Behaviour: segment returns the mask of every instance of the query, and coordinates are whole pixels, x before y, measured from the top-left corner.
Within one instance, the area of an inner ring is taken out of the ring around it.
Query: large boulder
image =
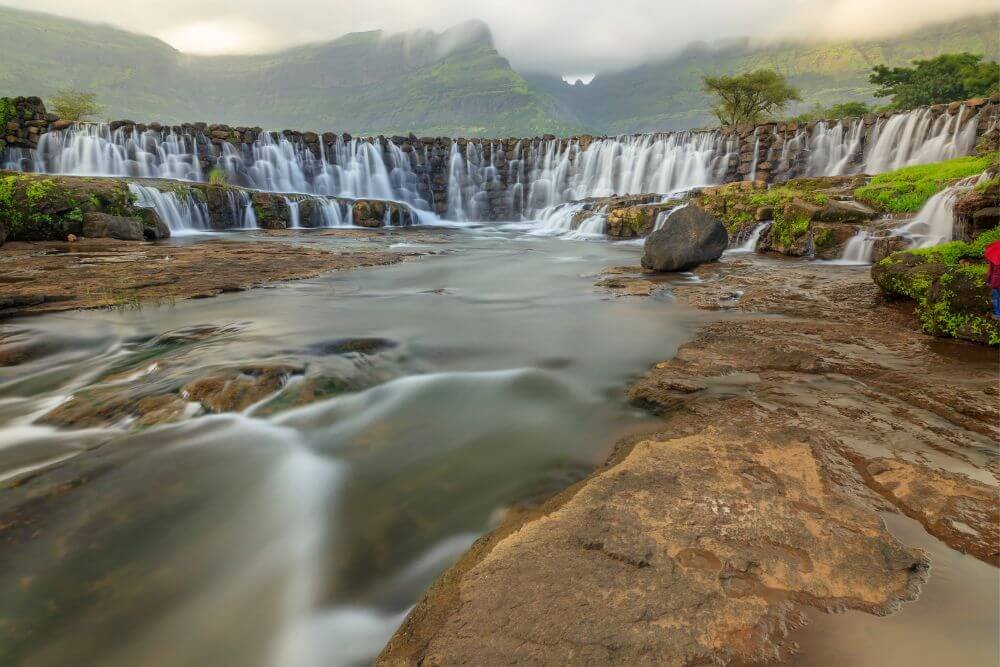
[[[693,206],[687,206],[673,212],[666,220],[662,228],[651,233],[646,239],[641,263],[644,268],[666,272],[681,271],[688,270],[698,265],[719,258],[728,246],[728,235],[725,227],[720,220]]]
[[[93,238],[111,238],[130,241],[140,241],[144,240],[143,226],[137,219],[101,213],[88,213],[84,215],[82,231],[84,237]]]
[[[817,212],[810,219],[816,221],[834,223],[863,223],[875,219],[878,215],[875,210],[859,202],[851,201],[830,200]]]

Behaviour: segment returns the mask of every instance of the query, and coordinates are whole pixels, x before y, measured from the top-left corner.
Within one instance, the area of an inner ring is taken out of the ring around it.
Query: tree
[[[969,53],[944,54],[929,60],[915,60],[911,68],[889,68],[883,65],[876,66],[869,78],[870,82],[881,87],[874,94],[879,97],[892,97],[891,107],[899,109],[911,108],[924,105],[942,103],[989,95],[1000,91],[1000,65],[994,62],[982,62],[983,56]]]
[[[704,91],[716,97],[718,103],[711,109],[722,125],[756,124],[772,113],[784,109],[790,101],[801,99],[797,90],[788,84],[784,77],[772,70],[761,69],[738,76],[704,77]]]
[[[872,112],[868,105],[864,102],[858,101],[851,101],[838,104],[825,108],[816,103],[811,110],[798,114],[790,119],[800,122],[807,122],[828,119],[836,119],[850,117],[860,117]]]
[[[98,114],[103,110],[103,106],[96,102],[96,94],[70,90],[60,90],[50,98],[49,103],[50,111],[64,120],[71,121],[83,121]]]

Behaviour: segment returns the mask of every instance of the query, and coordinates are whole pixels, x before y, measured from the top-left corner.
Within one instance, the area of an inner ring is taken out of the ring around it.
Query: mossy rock
[[[81,235],[84,216],[89,213],[102,213],[115,216],[133,216],[137,211],[133,206],[127,183],[116,179],[93,179],[4,172],[0,174],[0,224],[8,241],[36,241],[63,240],[70,234]]]
[[[872,279],[886,295],[895,298],[906,298],[916,302],[916,314],[921,327],[925,332],[937,336],[951,337],[993,345],[1000,345],[1000,324],[991,317],[990,291],[985,281],[987,268],[984,261],[962,256],[956,260],[952,248],[937,252],[907,251],[894,253],[874,265],[871,270]]]

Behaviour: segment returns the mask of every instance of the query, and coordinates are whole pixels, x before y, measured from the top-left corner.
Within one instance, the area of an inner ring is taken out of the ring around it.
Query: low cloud
[[[247,53],[267,51],[336,37],[349,32],[379,29],[394,32],[428,29],[438,32],[468,20],[481,20],[490,26],[498,49],[520,70],[563,73],[605,71],[672,54],[693,41],[708,42],[742,36],[763,40],[819,40],[881,37],[930,23],[996,10],[995,0],[785,0],[621,0],[611,3],[600,0],[506,0],[497,3],[480,0],[369,0],[363,4],[349,0],[250,0],[205,2],[201,0],[91,0],[0,0],[0,4],[111,24],[159,37],[183,51],[197,53]]]

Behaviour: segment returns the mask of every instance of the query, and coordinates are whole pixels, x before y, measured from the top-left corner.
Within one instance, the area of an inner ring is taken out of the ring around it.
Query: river
[[[388,267],[339,273],[240,294],[120,311],[84,311],[8,322],[4,330],[32,343],[30,361],[0,370],[0,473],[8,484],[31,478],[33,469],[52,466],[36,481],[55,489],[53,503],[21,504],[39,488],[26,483],[6,490],[0,509],[20,508],[33,536],[5,549],[0,587],[4,664],[192,665],[208,664],[350,665],[371,659],[432,580],[519,499],[536,497],[577,479],[606,456],[611,443],[649,420],[623,402],[623,386],[687,338],[696,318],[664,297],[619,299],[592,286],[603,266],[637,263],[640,246],[543,238],[497,227],[468,230],[446,230],[422,240],[440,254]],[[279,363],[304,368],[279,395],[237,414],[209,415],[144,430],[131,423],[66,431],[36,423],[37,418],[80,390],[113,387],[122,394],[174,387],[214,369]],[[284,398],[309,379],[334,384],[345,391],[299,408]],[[350,248],[371,242],[323,236],[323,242]]]

